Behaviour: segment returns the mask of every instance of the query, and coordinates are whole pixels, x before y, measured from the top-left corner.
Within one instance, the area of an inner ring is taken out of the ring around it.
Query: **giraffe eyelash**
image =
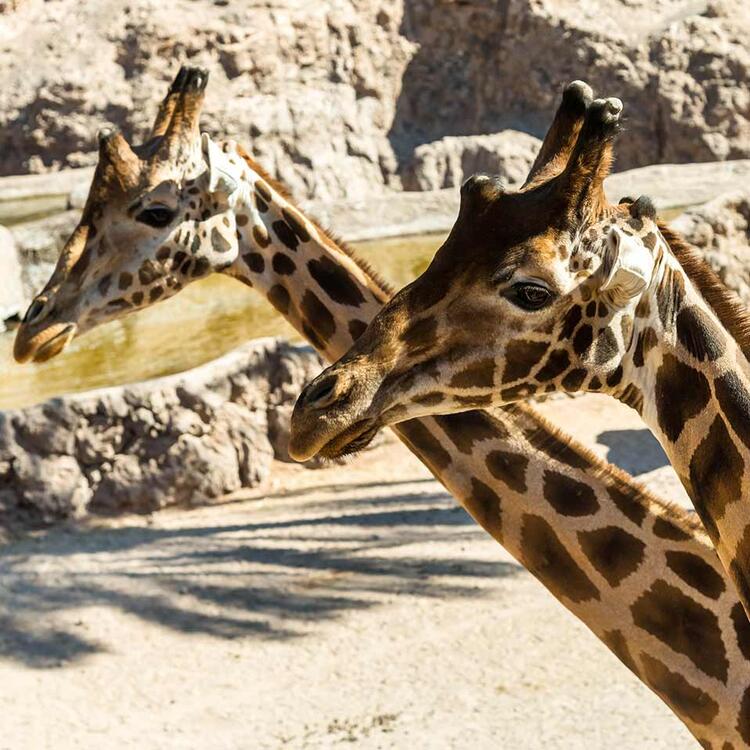
[[[511,268],[506,268],[496,271],[492,278],[492,283],[496,285],[507,283],[513,276],[517,269],[514,267],[509,267]]]
[[[503,295],[514,305],[528,312],[534,312],[548,307],[554,300],[556,296],[547,286],[537,282],[520,281],[512,285]]]
[[[175,211],[163,205],[155,204],[142,210],[136,215],[135,219],[139,222],[155,228],[163,228],[169,225],[173,220],[175,216]]]

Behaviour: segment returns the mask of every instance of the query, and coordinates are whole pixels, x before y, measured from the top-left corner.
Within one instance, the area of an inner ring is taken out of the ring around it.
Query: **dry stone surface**
[[[94,163],[96,130],[107,120],[123,127],[127,134],[143,139],[165,87],[181,61],[208,67],[213,75],[203,122],[206,130],[250,144],[262,163],[301,197],[357,199],[402,184],[433,187],[442,177],[414,177],[414,162],[429,161],[419,147],[440,151],[445,136],[461,138],[513,129],[541,135],[565,82],[584,77],[602,94],[622,96],[627,105],[628,131],[618,148],[618,170],[658,162],[706,161],[750,156],[750,6],[742,0],[482,0],[468,3],[445,0],[282,0],[269,4],[182,0],[172,2],[103,0],[27,0],[0,19],[0,173],[40,172]]]
[[[0,225],[0,321],[11,316],[16,315],[24,309],[26,304],[26,297],[21,279],[22,275],[22,269],[14,237],[8,229]],[[2,323],[0,323],[0,330],[2,330]]]
[[[27,302],[46,285],[54,269],[62,249],[74,230],[80,218],[80,210],[70,210],[15,226],[12,230],[20,257],[21,267],[21,283],[19,287]]]
[[[321,369],[323,363],[310,348],[261,338],[213,362],[189,372],[139,384],[62,397],[32,407],[0,413],[0,526],[11,526],[19,522],[49,522],[96,513],[147,512],[172,504],[189,505],[261,483],[268,475],[273,458],[287,459],[288,417],[299,389]]]
[[[701,249],[705,258],[727,286],[737,292],[745,305],[750,305],[750,194],[746,191],[735,191],[719,197],[682,215],[673,223],[673,227],[682,234],[692,244]]]
[[[426,191],[460,186],[466,178],[475,173],[482,172],[500,176],[510,186],[515,186],[523,183],[541,145],[540,139],[522,132],[509,130],[499,133],[487,135],[455,137],[449,136],[432,143],[424,144],[416,148],[412,160],[403,173],[403,189],[408,190]]]

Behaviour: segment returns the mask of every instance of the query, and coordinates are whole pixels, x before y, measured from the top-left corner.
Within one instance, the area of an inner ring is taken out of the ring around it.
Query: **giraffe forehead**
[[[558,231],[550,230],[535,239],[530,243],[532,249],[532,253],[539,263],[549,263],[553,264],[557,261],[566,256],[569,249],[569,243],[566,236]]]
[[[485,266],[491,269],[496,280],[501,280],[520,269],[533,270],[541,270],[553,265],[563,256],[562,241],[554,232],[547,232],[541,235],[525,237],[516,241],[505,242],[501,240],[496,244],[491,242],[487,244],[477,258],[471,254],[467,254],[467,261],[477,260]],[[454,248],[453,253],[458,252]]]

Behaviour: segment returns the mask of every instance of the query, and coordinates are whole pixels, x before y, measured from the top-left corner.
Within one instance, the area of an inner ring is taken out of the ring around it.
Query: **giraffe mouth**
[[[378,421],[368,418],[355,423],[323,445],[317,454],[327,459],[334,459],[359,452],[365,448],[371,443],[381,426]]]
[[[17,362],[22,363],[32,361],[37,364],[48,361],[62,352],[76,335],[77,327],[76,323],[64,323],[51,326],[31,337],[25,337],[23,327],[18,330],[14,348],[14,356]]]

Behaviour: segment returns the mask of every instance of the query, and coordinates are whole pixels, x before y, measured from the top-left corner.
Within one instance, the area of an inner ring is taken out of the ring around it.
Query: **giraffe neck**
[[[655,280],[638,309],[630,350],[623,366],[623,380],[615,392],[624,400],[639,408],[644,419],[657,436],[696,507],[725,567],[735,582],[744,605],[750,612],[750,528],[746,498],[750,496],[750,365],[738,344],[700,294],[683,268],[665,244],[657,248]]]
[[[606,645],[618,658],[665,701],[698,739],[704,742],[750,742],[750,625],[707,538],[681,512],[671,510],[631,480],[557,432],[528,406],[489,413],[479,411],[401,423],[394,430],[473,517]],[[344,353],[389,296],[389,291],[276,190],[245,157],[239,194],[234,205],[240,244],[239,260],[225,272],[265,294],[282,315],[329,360]],[[747,655],[737,645],[747,643]]]
[[[240,249],[237,259],[225,272],[266,295],[270,303],[327,359],[336,360],[347,350],[390,295],[381,283],[315,223],[307,218],[274,186],[246,162],[234,204]]]

